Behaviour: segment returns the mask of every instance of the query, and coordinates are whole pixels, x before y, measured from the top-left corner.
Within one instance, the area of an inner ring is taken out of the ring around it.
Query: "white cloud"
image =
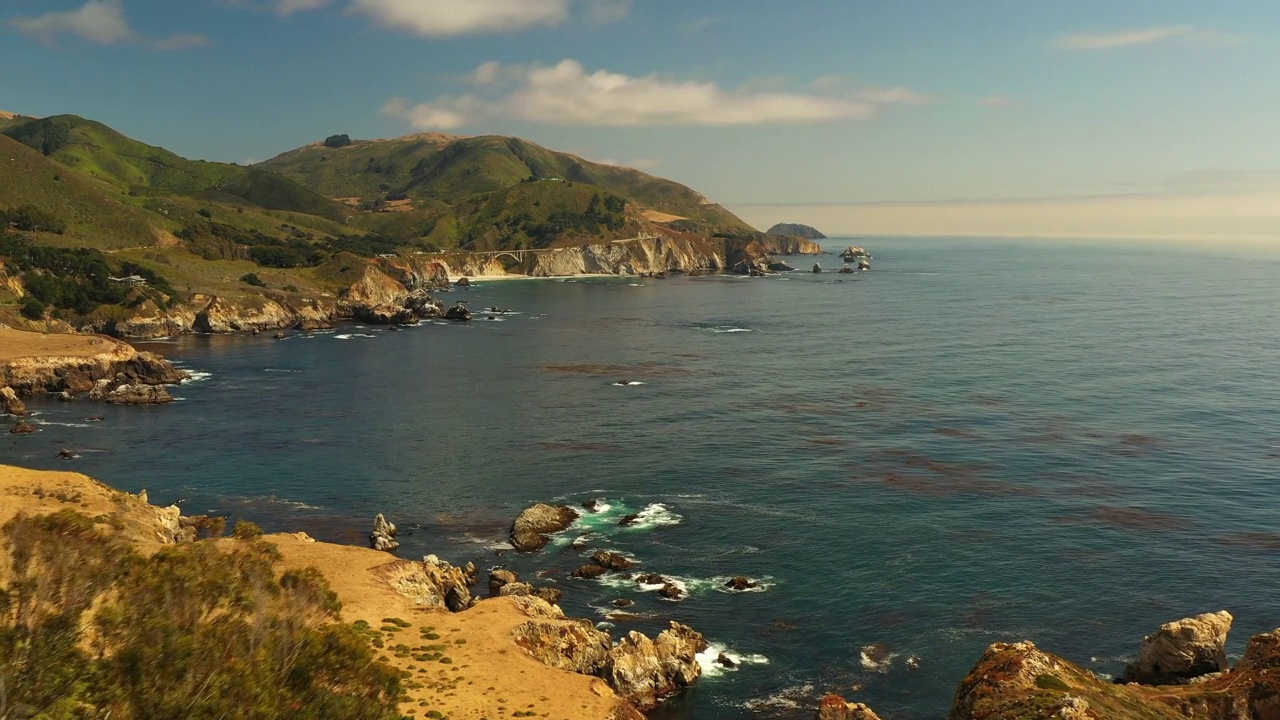
[[[567,59],[555,65],[523,67],[484,63],[471,75],[472,81],[487,84],[506,78],[515,84],[497,99],[484,99],[474,94],[440,98],[414,106],[402,100],[392,101],[383,112],[403,119],[417,129],[453,129],[481,118],[513,119],[558,125],[630,127],[661,125],[737,126],[787,123],[820,123],[871,118],[882,106],[898,104],[922,105],[933,99],[905,88],[869,88],[842,94],[828,94],[740,89],[729,92],[713,82],[665,79],[654,75],[637,77],[601,70],[588,73],[579,61]]]
[[[22,33],[50,46],[62,35],[73,35],[89,42],[101,45],[142,44],[156,50],[174,50],[209,45],[210,41],[204,36],[185,33],[176,34],[167,38],[155,40],[146,38],[131,28],[126,19],[123,0],[88,0],[84,6],[74,10],[58,12],[50,12],[34,17],[17,17],[10,20],[10,25]]]
[[[110,45],[136,41],[137,36],[126,21],[122,0],[90,0],[84,6],[76,10],[61,12],[50,12],[34,17],[19,17],[11,19],[10,24],[22,33],[35,38],[46,44],[52,44],[59,35],[71,34],[97,44]]]
[[[541,25],[558,25],[569,18],[569,0],[353,0],[349,11],[369,16],[377,25],[427,37],[446,37],[470,34],[510,32]]]
[[[1176,26],[1141,29],[1109,34],[1074,34],[1061,37],[1051,42],[1050,46],[1060,49],[1082,51],[1108,49],[1158,43],[1172,39],[1191,35],[1197,31],[1192,26]]]

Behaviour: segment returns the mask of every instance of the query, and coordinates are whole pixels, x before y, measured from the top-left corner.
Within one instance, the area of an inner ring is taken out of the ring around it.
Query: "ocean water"
[[[149,345],[201,373],[169,408],[136,408],[33,402],[45,429],[34,437],[0,436],[2,461],[85,472],[132,492],[147,487],[154,502],[182,501],[187,513],[220,512],[341,542],[361,543],[378,511],[399,524],[404,558],[433,552],[453,561],[545,573],[564,590],[566,611],[603,620],[613,598],[633,599],[639,620],[618,620],[614,632],[659,629],[672,619],[692,625],[743,663],[712,676],[656,714],[664,718],[808,717],[825,691],[869,703],[887,718],[943,718],[956,686],[991,642],[1027,639],[1105,674],[1118,674],[1145,634],[1166,620],[1225,607],[1237,616],[1230,649],[1237,655],[1250,634],[1280,626],[1280,252],[1144,245],[955,240],[861,240],[876,254],[873,271],[853,276],[799,272],[773,278],[592,279],[491,282],[446,297],[514,311],[465,326],[433,324],[398,331],[354,325],[279,342],[259,337],[193,337]],[[522,557],[501,549],[510,520],[532,501],[582,502],[596,497],[611,505],[537,555]],[[591,546],[630,553],[645,570],[679,578],[691,595],[675,603],[625,581],[568,579],[583,559],[569,541],[593,533]],[[761,580],[760,592],[729,593],[718,586],[733,574]],[[643,523],[622,529],[616,519],[643,510]],[[62,446],[82,455],[70,463],[53,458]]]

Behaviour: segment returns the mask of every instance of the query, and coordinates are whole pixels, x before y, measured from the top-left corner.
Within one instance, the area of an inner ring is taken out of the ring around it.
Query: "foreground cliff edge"
[[[566,619],[560,609],[535,596],[500,596],[476,601],[468,589],[477,580],[475,567],[456,568],[431,556],[420,562],[396,559],[376,550],[318,542],[303,533],[264,535],[251,526],[238,526],[234,537],[197,540],[197,535],[222,532],[217,519],[182,516],[179,508],[151,506],[144,491],[136,496],[116,490],[81,474],[29,470],[0,464],[0,514],[5,552],[0,557],[0,585],[9,601],[0,606],[0,639],[56,614],[54,606],[79,608],[76,619],[87,628],[120,623],[110,611],[111,596],[128,594],[118,589],[92,592],[85,577],[61,565],[93,567],[97,581],[137,574],[136,566],[116,568],[82,560],[76,539],[99,537],[148,558],[188,547],[196,554],[246,555],[265,560],[286,593],[317,573],[322,579],[310,595],[322,597],[330,588],[336,601],[317,606],[337,610],[331,620],[371,647],[392,678],[399,677],[399,694],[390,696],[403,716],[463,718],[544,717],[579,719],[635,719],[666,696],[695,681],[700,673],[695,655],[706,647],[701,635],[675,623],[654,640],[633,631],[616,644],[588,621]],[[38,707],[22,693],[48,692],[50,668],[11,666],[10,658],[0,658],[0,674],[8,674],[8,702]],[[182,579],[183,588],[199,603],[228,591],[216,575]],[[102,663],[113,651],[87,636],[80,641]],[[34,520],[44,517],[56,526],[48,537],[41,536]],[[181,573],[183,555],[165,555],[167,566]],[[56,601],[32,604],[37,585]],[[198,612],[188,622],[218,622]],[[84,696],[52,699],[85,704]],[[362,700],[375,706],[380,697],[369,696]],[[130,717],[123,705],[115,716]],[[170,582],[163,576],[148,582]]]

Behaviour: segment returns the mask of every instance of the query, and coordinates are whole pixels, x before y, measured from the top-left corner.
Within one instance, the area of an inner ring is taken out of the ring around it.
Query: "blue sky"
[[[6,0],[0,10],[0,109],[38,115],[75,112],[190,157],[234,161],[260,160],[336,132],[369,139],[437,129],[458,134],[511,134],[598,160],[629,164],[685,183],[734,208],[832,206],[892,207],[913,202],[912,214],[969,201],[1093,202],[1102,197],[1234,197],[1280,190],[1280,5],[1272,0],[1083,0],[1067,3],[1032,0],[829,0],[182,0]]]

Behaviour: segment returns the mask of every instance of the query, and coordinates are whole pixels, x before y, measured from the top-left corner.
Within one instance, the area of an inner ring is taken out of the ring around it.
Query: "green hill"
[[[358,141],[339,147],[318,143],[294,150],[257,165],[331,198],[359,198],[366,202],[380,198],[406,196],[417,206],[432,205],[438,216],[440,205],[456,206],[473,200],[475,196],[509,189],[529,179],[557,182],[567,188],[577,184],[595,186],[593,192],[610,193],[624,198],[639,211],[647,210],[674,217],[665,221],[682,223],[682,229],[703,234],[747,235],[755,231],[745,222],[686,186],[629,168],[594,163],[566,153],[559,153],[518,138],[495,136],[464,138],[439,134],[423,134],[388,140]]]
[[[343,207],[284,178],[261,171],[231,164],[189,160],[167,150],[134,140],[100,123],[70,114],[12,123],[0,132],[83,175],[114,185],[134,195],[177,195],[190,196],[211,192],[232,196],[265,209],[300,212],[340,221],[344,215]]]

